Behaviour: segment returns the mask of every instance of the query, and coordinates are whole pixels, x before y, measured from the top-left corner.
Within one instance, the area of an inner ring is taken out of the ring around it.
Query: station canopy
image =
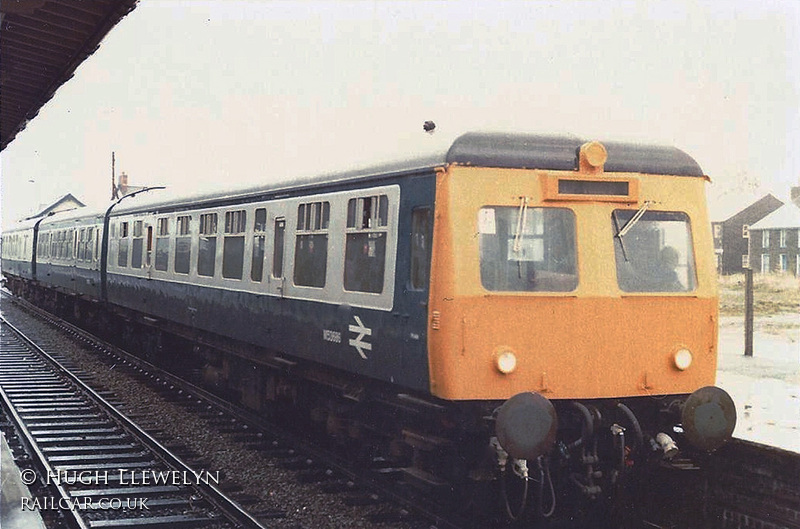
[[[51,98],[59,87],[71,78],[80,64],[97,50],[103,38],[120,20],[136,7],[137,0],[1,0],[0,8],[0,150],[4,149]]]

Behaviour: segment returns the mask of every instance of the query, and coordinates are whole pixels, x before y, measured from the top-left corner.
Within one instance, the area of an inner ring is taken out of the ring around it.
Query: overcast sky
[[[180,186],[195,189],[217,186],[238,187],[441,148],[465,130],[486,130],[567,133],[591,139],[625,140],[674,145],[694,156],[713,182],[708,191],[714,205],[771,192],[784,199],[800,179],[800,1],[712,1],[446,2],[174,1],[144,0],[120,23],[2,154],[2,221],[7,224],[34,211],[41,204],[69,193],[92,205],[104,205],[110,197],[111,153],[116,152],[117,172],[126,171],[132,184]],[[431,136],[421,131],[424,120],[435,120],[438,131]]]

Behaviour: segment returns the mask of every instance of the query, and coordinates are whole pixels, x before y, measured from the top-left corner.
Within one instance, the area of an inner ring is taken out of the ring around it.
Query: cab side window
[[[410,264],[410,278],[411,288],[415,290],[422,290],[428,287],[428,282],[431,258],[431,211],[428,207],[413,209],[412,214]]]

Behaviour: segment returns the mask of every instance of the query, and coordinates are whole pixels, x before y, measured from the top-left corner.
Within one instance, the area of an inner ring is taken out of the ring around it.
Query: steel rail
[[[54,470],[44,454],[40,449],[34,437],[15,408],[5,390],[0,383],[0,395],[4,407],[13,420],[16,429],[21,434],[23,443],[27,451],[35,455],[33,462],[41,474],[46,476],[50,476],[54,475]],[[82,529],[90,529],[83,517],[79,516],[77,510],[68,509],[67,514],[75,525]],[[57,481],[55,487],[62,500],[69,500],[70,497],[68,492],[61,483]],[[5,326],[21,337],[24,336],[9,322],[4,317],[0,316],[0,325]]]
[[[39,346],[4,317],[0,315],[0,322],[11,330],[30,348],[48,362],[61,374],[65,376],[91,400],[96,404],[125,430],[140,442],[164,463],[187,475],[193,475],[193,469],[131,420]],[[211,504],[239,527],[250,529],[267,529],[262,524],[216,486],[208,480],[199,480],[191,486],[203,493],[203,498]],[[54,470],[37,444],[35,439],[14,407],[6,392],[0,386],[0,394],[6,407],[14,419],[15,425],[22,433],[25,439],[25,445],[36,455],[38,468],[45,471],[47,476],[54,475]],[[92,525],[87,525],[77,514],[77,510],[69,510],[77,525],[82,529],[90,529]],[[55,483],[61,497],[69,498],[69,494],[61,483]]]
[[[419,498],[408,498],[388,487],[370,471],[357,471],[328,452],[305,441],[283,428],[267,421],[256,413],[235,405],[212,393],[143,359],[116,346],[99,339],[90,333],[20,298],[13,297],[13,301],[25,309],[63,328],[67,332],[84,340],[101,345],[108,353],[116,356],[167,383],[175,386],[207,402],[223,412],[231,415],[244,423],[253,425],[279,440],[295,447],[312,458],[323,461],[334,470],[373,489],[382,496],[435,523],[436,527],[443,529],[460,529],[466,522],[458,523],[447,519],[429,507],[423,507],[419,502]]]

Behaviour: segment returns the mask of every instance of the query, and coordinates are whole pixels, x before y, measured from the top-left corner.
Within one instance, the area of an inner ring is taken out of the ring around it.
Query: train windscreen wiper
[[[620,230],[619,220],[617,216],[617,211],[612,211],[612,218],[614,222],[615,226],[617,232],[615,236],[619,241],[620,247],[622,252],[623,258],[625,262],[629,262],[624,242],[621,235],[620,236],[621,228]]]
[[[616,211],[612,214],[617,232],[616,236],[619,240],[625,261],[628,262],[627,254],[625,248],[623,238],[641,218],[652,203],[651,201],[645,201],[643,204],[621,229],[619,227],[619,221],[616,215]]]
[[[518,254],[521,250],[521,244],[522,234],[527,221],[528,201],[528,197],[522,196],[518,215],[516,228],[512,250],[514,254]],[[518,259],[517,262],[518,276],[522,278],[522,260]]]

